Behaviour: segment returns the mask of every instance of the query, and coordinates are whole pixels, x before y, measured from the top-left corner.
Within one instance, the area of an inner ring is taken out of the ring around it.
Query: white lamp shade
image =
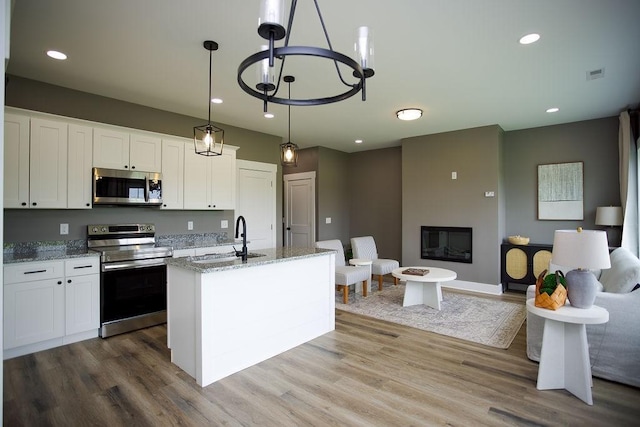
[[[623,224],[622,207],[618,206],[607,206],[603,207],[597,207],[596,214],[595,225],[613,226],[619,226]]]
[[[611,267],[608,246],[607,235],[605,231],[589,230],[555,230],[551,263],[569,268],[594,269],[606,269]]]

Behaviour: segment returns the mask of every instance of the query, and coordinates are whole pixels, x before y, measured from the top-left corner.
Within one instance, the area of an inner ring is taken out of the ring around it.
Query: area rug
[[[402,307],[405,287],[403,283],[397,286],[391,285],[364,298],[358,294],[355,299],[351,293],[349,304],[342,304],[341,292],[336,298],[336,309],[342,310],[412,327],[497,348],[505,349],[509,347],[526,318],[526,308],[524,303],[509,302],[496,299],[443,289],[443,299],[440,311],[424,305]]]

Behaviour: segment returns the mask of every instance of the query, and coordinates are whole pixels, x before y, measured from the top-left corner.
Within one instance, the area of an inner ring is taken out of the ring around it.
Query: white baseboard
[[[442,282],[441,287],[445,288],[449,288],[462,290],[495,295],[500,295],[503,293],[501,284],[495,285],[490,284],[475,282],[464,281],[458,280],[454,280],[452,281]]]

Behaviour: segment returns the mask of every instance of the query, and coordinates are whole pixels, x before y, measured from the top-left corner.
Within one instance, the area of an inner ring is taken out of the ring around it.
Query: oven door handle
[[[120,270],[142,268],[165,265],[164,259],[135,260],[118,262],[108,263],[102,263],[101,267],[101,271],[103,272]]]

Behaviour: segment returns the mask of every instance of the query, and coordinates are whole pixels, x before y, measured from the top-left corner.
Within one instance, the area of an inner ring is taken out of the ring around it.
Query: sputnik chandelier
[[[258,34],[268,41],[268,45],[262,46],[262,50],[246,58],[239,66],[237,77],[240,87],[247,93],[263,101],[265,114],[268,102],[286,105],[303,106],[323,105],[347,99],[362,91],[362,101],[366,101],[366,79],[374,76],[373,61],[373,46],[371,33],[367,27],[359,27],[355,46],[356,56],[355,60],[348,56],[333,50],[318,4],[317,0],[313,0],[324,34],[328,48],[309,46],[289,46],[289,40],[297,6],[297,0],[292,0],[289,17],[286,30],[283,25],[284,11],[284,0],[261,0],[261,9],[258,30]],[[345,87],[344,92],[317,98],[288,98],[278,96],[286,60],[290,56],[308,56],[327,59],[334,62],[338,78]],[[243,73],[254,64],[258,65],[259,80],[253,84],[248,84],[243,77]],[[346,81],[338,64],[342,64],[352,70],[353,82]],[[284,46],[276,47],[274,42],[284,39]],[[279,62],[279,70],[275,78],[276,58]]]

